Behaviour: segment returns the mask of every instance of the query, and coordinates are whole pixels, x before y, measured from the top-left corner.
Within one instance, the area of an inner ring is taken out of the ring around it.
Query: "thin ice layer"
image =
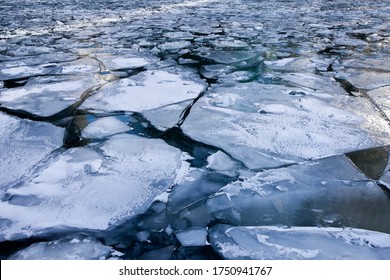
[[[193,139],[219,147],[235,158],[243,162],[247,167],[255,169],[281,166],[290,163],[344,153],[349,151],[371,147],[389,142],[389,135],[388,124],[368,101],[347,96],[341,94],[322,91],[323,83],[317,88],[290,87],[278,85],[268,85],[256,83],[248,83],[231,86],[218,86],[204,96],[192,107],[191,112],[182,126],[183,131]],[[313,80],[312,87],[318,84],[318,80]]]
[[[362,259],[369,260],[390,259],[390,235],[378,232],[353,228],[336,228],[298,227],[285,228],[275,227],[232,227],[224,225],[217,225],[210,230],[210,240],[213,247],[224,259],[287,259],[302,260],[306,259],[329,260],[351,260]]]
[[[134,135],[120,134],[109,139],[96,151],[90,147],[74,148],[66,151],[57,157],[42,170],[37,172],[33,178],[19,187],[7,190],[7,194],[11,195],[15,199],[0,203],[0,218],[12,221],[1,226],[1,239],[12,239],[21,234],[29,236],[40,230],[53,227],[75,227],[97,229],[103,229],[121,220],[143,212],[155,197],[168,189],[173,184],[182,165],[182,152],[168,145],[162,140],[142,138]],[[33,205],[27,202],[35,199]]]
[[[0,134],[2,135],[0,139],[0,175],[0,189],[6,189],[16,183],[24,176],[29,175],[34,166],[47,157],[54,150],[62,146],[62,142],[64,129],[55,126],[47,123],[29,121],[16,118],[0,112]]]
[[[160,70],[154,71],[146,71],[130,78],[125,78],[114,82],[104,87],[92,97],[87,100],[82,106],[83,108],[109,112],[112,111],[126,111],[141,112],[162,107],[167,105],[184,101],[195,98],[203,91],[205,87],[204,83],[200,80],[191,79],[179,74],[173,74],[169,72]]]

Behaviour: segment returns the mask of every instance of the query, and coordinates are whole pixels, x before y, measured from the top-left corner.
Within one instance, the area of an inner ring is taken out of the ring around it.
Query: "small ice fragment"
[[[230,170],[234,168],[235,164],[226,154],[221,151],[219,151],[211,155],[207,158],[208,165],[206,167],[214,170],[221,171],[226,171]]]
[[[132,130],[132,128],[120,121],[114,117],[106,117],[104,118],[98,119],[89,124],[82,132],[82,136],[86,138],[100,138],[105,137],[116,134]]]
[[[178,238],[182,246],[188,247],[189,246],[205,246],[207,241],[206,239],[207,237],[207,228],[189,228],[191,229],[187,229],[179,231],[175,233],[177,238]]]
[[[276,185],[276,189],[277,189],[283,192],[287,192],[288,190],[288,188],[283,186],[278,185],[277,187]]]

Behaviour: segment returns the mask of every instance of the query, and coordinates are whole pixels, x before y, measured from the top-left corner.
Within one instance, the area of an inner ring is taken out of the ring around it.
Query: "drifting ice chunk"
[[[207,243],[206,239],[207,237],[207,228],[189,228],[191,229],[187,229],[179,231],[175,233],[182,246],[205,246]]]
[[[167,42],[160,45],[159,46],[160,49],[166,51],[178,51],[178,50],[186,48],[190,46],[191,44],[191,42],[187,41],[178,41],[176,42]]]
[[[206,78],[213,79],[226,76],[226,74],[233,72],[236,68],[232,66],[228,65],[220,64],[216,64],[212,65],[202,65],[202,67],[200,69],[200,73]]]
[[[32,180],[16,188],[8,189],[6,193],[19,197],[19,201],[33,197],[38,197],[39,201],[32,205],[22,205],[12,201],[0,202],[0,218],[7,219],[13,222],[3,226],[1,239],[11,239],[18,234],[30,235],[41,229],[59,226],[64,226],[97,229],[104,229],[122,219],[144,212],[154,198],[165,191],[173,184],[182,165],[182,154],[179,150],[168,145],[161,140],[143,138],[134,135],[120,134],[112,137],[99,148],[97,152],[88,147],[70,149],[61,154],[34,176]]]
[[[22,110],[38,116],[46,117],[51,116],[67,108],[73,104],[79,101],[83,94],[88,90],[100,84],[100,82],[93,78],[89,78],[79,79],[75,78],[74,80],[62,80],[54,82],[45,83],[44,81],[22,87],[8,89],[1,92],[0,97],[0,102],[2,106],[13,110]],[[50,106],[46,105],[50,103]]]
[[[373,90],[367,92],[367,93],[389,119],[390,119],[390,93],[389,95],[390,90],[390,86],[385,86],[387,87],[383,87]]]
[[[231,207],[236,209],[240,215],[242,225],[272,225],[279,224],[304,226],[305,225],[329,225],[353,226],[386,232],[390,232],[390,224],[381,222],[384,219],[390,219],[390,207],[386,194],[373,181],[369,181],[351,162],[346,156],[336,156],[302,164],[258,173],[251,177],[230,183],[219,190],[217,194],[225,194],[230,199]],[[330,215],[339,218],[329,223],[327,222]],[[371,217],[381,217],[376,220]],[[227,222],[236,222],[232,220]]]
[[[235,163],[224,153],[220,151],[219,151],[214,154],[209,156],[207,159],[208,165],[205,167],[219,171],[227,171],[231,170],[235,167]]]
[[[343,66],[347,68],[346,70],[342,69],[340,72],[351,84],[360,89],[372,90],[377,88],[386,86],[390,86],[390,78],[388,72],[390,69],[389,65],[390,59],[386,57],[382,57],[377,59],[368,59],[348,60],[343,63]]]
[[[92,260],[107,259],[115,251],[110,247],[104,245],[95,239],[81,234],[76,235],[72,235],[57,241],[43,242],[36,243],[18,252],[10,257],[10,259],[17,260]]]
[[[182,114],[185,110],[193,101],[192,100],[170,105],[169,105],[156,109],[144,112],[143,116],[147,119],[159,130],[164,131],[168,129],[173,127],[179,123]]]
[[[42,75],[49,74],[54,72],[58,72],[60,68],[57,65],[53,64],[42,64],[44,65],[32,66],[28,66],[24,65],[11,67],[2,69],[0,71],[0,80],[16,79],[27,78],[31,76]]]
[[[67,63],[61,64],[61,69],[59,73],[62,74],[73,75],[92,76],[100,71],[99,63],[95,60],[90,58],[83,58]]]
[[[340,76],[345,78],[347,80],[354,86],[359,89],[369,90],[373,90],[381,87],[390,86],[390,78],[388,73],[377,72],[373,71],[361,71],[349,70],[348,72],[344,73],[340,73]]]
[[[17,79],[25,78],[38,75],[56,73],[60,70],[60,62],[72,61],[77,59],[77,55],[66,53],[48,53],[46,54],[36,55],[24,57],[20,60],[15,60],[5,61],[0,64],[0,80]],[[8,59],[5,56],[4,60]]]
[[[278,85],[267,85],[256,83],[248,83],[231,86],[217,86],[207,94],[197,101],[182,126],[183,132],[195,140],[219,147],[252,169],[276,167],[290,163],[315,158],[319,158],[389,143],[388,124],[368,101],[343,95],[298,88],[294,88]]]
[[[86,138],[100,138],[105,137],[124,132],[131,130],[132,128],[120,121],[114,117],[106,117],[104,118],[98,119],[88,125],[82,132],[82,136]]]
[[[119,70],[134,69],[146,67],[149,63],[149,61],[143,57],[129,56],[104,55],[101,55],[97,54],[96,57],[109,69],[114,71]]]
[[[307,73],[290,73],[288,74],[283,74],[279,75],[279,77],[296,85],[306,87],[316,91],[320,91],[320,94],[327,93],[346,95],[347,94],[344,89],[338,86],[331,81],[330,78]]]
[[[105,111],[128,111],[141,112],[157,108],[195,98],[204,90],[205,84],[201,81],[184,77],[177,74],[172,74],[168,72],[159,70],[160,71],[146,71],[130,78],[121,79],[110,84],[103,88],[97,93],[86,101],[82,106],[84,108]]]
[[[390,259],[390,235],[383,233],[361,229],[349,228],[344,229],[336,228],[296,227],[289,228],[267,227],[231,227],[224,225],[216,225],[210,231],[210,239],[212,247],[225,259],[294,259],[298,260],[307,259],[337,260],[376,259]]]
[[[204,54],[202,53],[197,54],[201,57],[219,64],[231,64],[237,66],[245,66],[247,67],[252,66],[259,62],[258,54],[254,52],[244,51],[209,51]]]
[[[214,193],[219,189],[225,185],[230,178],[222,174],[212,173],[197,169],[193,169],[188,172],[184,177],[173,189],[169,197],[168,204],[168,209],[174,213],[192,204],[197,201],[201,200]]]
[[[56,127],[47,123],[36,122],[25,120],[21,120],[4,114],[0,112],[0,133],[2,136],[0,139],[0,172],[1,176],[0,183],[0,190],[8,188],[24,176],[29,175],[33,167],[48,156],[54,150],[62,146],[62,142],[64,129]]]

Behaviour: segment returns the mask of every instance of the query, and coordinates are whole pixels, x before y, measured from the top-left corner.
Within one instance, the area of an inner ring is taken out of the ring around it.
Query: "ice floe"
[[[61,147],[64,133],[64,129],[47,123],[19,119],[0,112],[0,133],[2,136],[0,140],[1,151],[0,156],[0,172],[1,176],[0,185],[0,190],[5,190],[17,183],[25,176],[29,175],[37,164],[46,158],[55,150]]]
[[[82,137],[89,138],[101,138],[109,136],[120,133],[126,132],[132,130],[132,128],[114,117],[105,117],[96,120],[89,124],[83,129],[82,133]]]
[[[326,91],[320,91],[321,87],[315,91],[308,88],[295,88],[278,85],[270,85],[255,83],[246,83],[233,86],[216,86],[199,100],[192,108],[191,113],[186,119],[182,126],[183,131],[192,138],[205,143],[220,147],[234,158],[243,162],[247,167],[256,169],[281,166],[286,164],[314,158],[318,158],[347,152],[352,150],[372,147],[389,141],[387,123],[378,113],[374,113],[373,107],[368,101],[357,99],[341,94],[332,94]],[[364,110],[372,113],[363,115]],[[355,108],[359,108],[360,113],[356,112]]]
[[[205,89],[204,81],[187,78],[180,74],[173,74],[164,70],[157,70],[155,71],[146,71],[130,78],[125,78],[118,81],[115,81],[99,90],[96,94],[83,103],[82,108],[89,109],[107,111],[126,111],[141,112],[162,107],[173,103],[177,103],[195,98]]]
[[[239,224],[246,225],[262,225],[279,224],[304,226],[305,225],[322,225],[355,226],[362,228],[368,228],[386,232],[390,230],[389,226],[373,218],[367,218],[367,216],[384,218],[384,215],[390,218],[383,210],[389,208],[387,197],[375,182],[370,180],[354,166],[346,156],[335,156],[293,166],[260,172],[246,178],[229,183],[216,193],[220,196],[225,194],[228,199],[223,210],[228,213],[233,208],[239,215]],[[231,220],[224,218],[232,224],[237,224],[237,216]],[[330,221],[329,216],[338,217]],[[212,195],[209,199],[214,199]]]
[[[19,251],[10,257],[10,259],[17,260],[102,260],[106,259],[116,252],[111,248],[113,247],[106,246],[95,239],[86,235],[80,234],[73,235],[70,235],[60,240],[45,242],[37,242],[26,248]]]
[[[1,239],[13,239],[20,235],[29,236],[42,229],[53,227],[75,227],[97,229],[103,229],[123,219],[144,212],[154,198],[168,189],[175,181],[181,167],[188,168],[182,162],[182,152],[168,145],[161,140],[143,138],[134,135],[120,134],[110,138],[99,148],[86,147],[69,149],[56,157],[42,169],[38,170],[31,180],[15,188],[8,189],[6,193],[19,199],[14,200],[0,202],[0,218],[12,220],[11,224],[2,225],[1,232]],[[32,197],[36,198],[37,202],[31,205],[25,202]]]
[[[390,255],[390,235],[385,233],[353,228],[341,228],[293,227],[288,228],[274,227],[235,227],[224,225],[217,225],[210,230],[210,238],[212,246],[220,255],[226,259],[289,259],[302,260],[306,259],[329,260],[354,260],[363,259],[368,260],[389,259]]]
[[[175,234],[182,246],[205,246],[207,243],[207,237],[208,231],[207,233],[207,228],[190,228],[188,229],[182,230],[175,233]]]
[[[100,80],[90,77],[83,78],[73,77],[69,78],[53,77],[51,78],[38,78],[23,87],[12,88],[1,91],[0,96],[0,103],[2,107],[14,110],[21,110],[37,116],[45,117],[49,117],[66,109],[70,106],[79,102],[95,88],[101,84]],[[47,106],[49,102],[51,106]]]

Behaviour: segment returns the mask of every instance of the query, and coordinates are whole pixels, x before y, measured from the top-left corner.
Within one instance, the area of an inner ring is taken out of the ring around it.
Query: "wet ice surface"
[[[338,258],[388,259],[390,166],[389,162],[390,128],[390,67],[390,9],[387,1],[332,1],[243,1],[239,0],[149,1],[42,1],[25,4],[24,0],[1,2],[0,35],[0,157],[0,244],[2,258],[25,259],[181,259],[248,258],[262,259]],[[322,246],[299,243],[303,237]],[[280,239],[282,233],[290,238],[288,242]]]
[[[13,221],[2,227],[2,240],[20,239],[20,235],[32,236],[46,228],[65,227],[73,227],[93,229],[106,229],[109,225],[131,216],[144,212],[154,198],[167,190],[175,181],[183,164],[181,159],[182,153],[177,149],[166,144],[161,140],[143,138],[133,135],[121,134],[112,137],[97,148],[85,147],[69,149],[55,158],[42,170],[37,171],[33,178],[16,188],[9,189],[4,193],[13,197],[8,201],[0,203],[1,218]],[[33,205],[27,202],[33,200]]]
[[[102,244],[93,238],[81,234],[77,235],[71,235],[57,241],[43,242],[38,242],[19,252],[10,257],[10,259],[21,260],[75,260],[106,259],[115,256],[115,251],[110,247]]]
[[[0,183],[1,197],[3,197],[3,191],[20,182],[22,178],[29,175],[35,167],[53,152],[62,146],[62,141],[63,129],[47,123],[30,121],[10,116],[0,112],[0,134],[2,135],[0,139],[1,150],[0,157],[1,162],[0,169],[1,178]]]
[[[350,259],[354,260],[361,259],[388,259],[390,252],[390,235],[366,230],[333,228],[320,229],[311,227],[295,227],[289,228],[267,227],[230,227],[222,225],[218,225],[211,229],[210,234],[212,245],[221,255],[228,259],[296,259],[300,260],[309,259],[322,259],[345,260]]]

